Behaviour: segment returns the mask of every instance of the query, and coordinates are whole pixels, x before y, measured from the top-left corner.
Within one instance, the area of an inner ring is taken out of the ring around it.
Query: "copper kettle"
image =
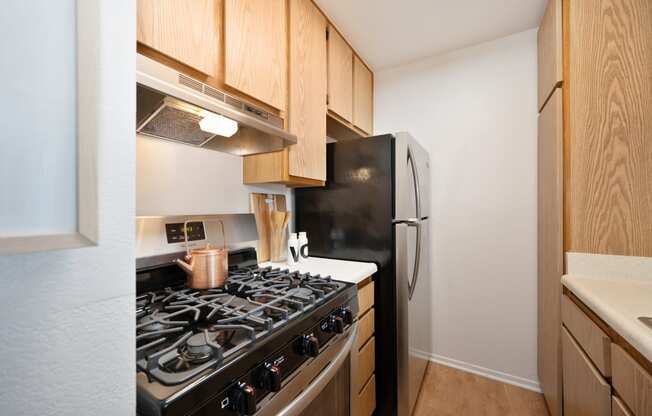
[[[226,248],[226,239],[223,222],[218,220],[220,224],[223,238],[223,248],[213,248],[208,244],[203,248],[195,249],[190,251],[188,245],[187,225],[189,221],[184,221],[184,233],[186,244],[186,252],[185,261],[176,258],[175,262],[184,270],[187,275],[187,287],[195,289],[208,289],[220,287],[224,284],[228,276],[228,252]]]

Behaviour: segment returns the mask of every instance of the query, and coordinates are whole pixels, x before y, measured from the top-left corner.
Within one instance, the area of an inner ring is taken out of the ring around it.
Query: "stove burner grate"
[[[216,289],[198,290],[179,287],[142,295],[137,298],[137,367],[147,374],[149,381],[156,380],[166,385],[172,385],[186,382],[209,368],[216,368],[262,338],[333,296],[345,285],[328,277],[315,276],[276,268],[267,267],[232,270],[224,287]]]

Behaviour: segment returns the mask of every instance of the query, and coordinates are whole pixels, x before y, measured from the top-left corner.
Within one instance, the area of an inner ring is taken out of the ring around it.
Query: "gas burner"
[[[165,312],[155,312],[150,315],[144,316],[139,323],[147,325],[142,326],[142,330],[147,332],[158,331],[162,330],[170,326],[164,323],[170,314]]]
[[[166,385],[178,384],[188,380],[209,368],[219,366],[264,337],[316,307],[345,287],[343,283],[333,281],[328,277],[315,276],[272,267],[261,268],[231,269],[229,277],[222,288],[206,290],[196,290],[183,287],[169,288],[156,292],[145,293],[137,298],[137,342],[138,368],[146,373],[150,379],[155,379]]]
[[[176,363],[174,370],[187,370],[192,367],[193,364],[201,364],[206,362],[213,358],[213,353],[214,349],[220,349],[220,345],[210,339],[211,337],[215,337],[215,334],[208,334],[208,332],[202,332],[190,336],[185,343],[179,349],[179,359]]]
[[[314,296],[313,295],[313,291],[311,289],[304,287],[293,287],[290,292],[293,296],[303,299],[309,299]]]

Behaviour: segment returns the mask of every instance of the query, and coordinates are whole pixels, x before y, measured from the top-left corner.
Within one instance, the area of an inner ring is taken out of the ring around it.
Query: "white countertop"
[[[594,273],[586,274],[586,270],[575,270],[574,274],[569,267],[569,274],[562,277],[562,284],[566,287],[605,322],[650,361],[652,361],[652,330],[636,318],[643,316],[652,317],[652,275],[638,276],[634,278],[625,272],[621,273],[610,271],[609,275],[598,276]]]
[[[333,279],[357,284],[373,274],[377,271],[377,266],[373,263],[338,260],[314,257],[310,257],[294,265],[289,265],[286,263],[274,263],[268,262],[261,264],[262,267],[269,266],[287,268],[291,271],[297,271],[304,273],[319,274],[323,276],[330,275]]]

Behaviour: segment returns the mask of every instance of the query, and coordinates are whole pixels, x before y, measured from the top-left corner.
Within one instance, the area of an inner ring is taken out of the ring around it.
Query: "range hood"
[[[298,138],[283,129],[283,119],[178,72],[145,56],[137,54],[137,124],[136,131],[141,134],[203,148],[225,152],[241,156],[278,150],[296,143]],[[222,134],[234,134],[229,137],[216,134],[219,130],[208,128],[205,121],[223,122],[232,131]],[[237,125],[237,132],[232,133]]]

